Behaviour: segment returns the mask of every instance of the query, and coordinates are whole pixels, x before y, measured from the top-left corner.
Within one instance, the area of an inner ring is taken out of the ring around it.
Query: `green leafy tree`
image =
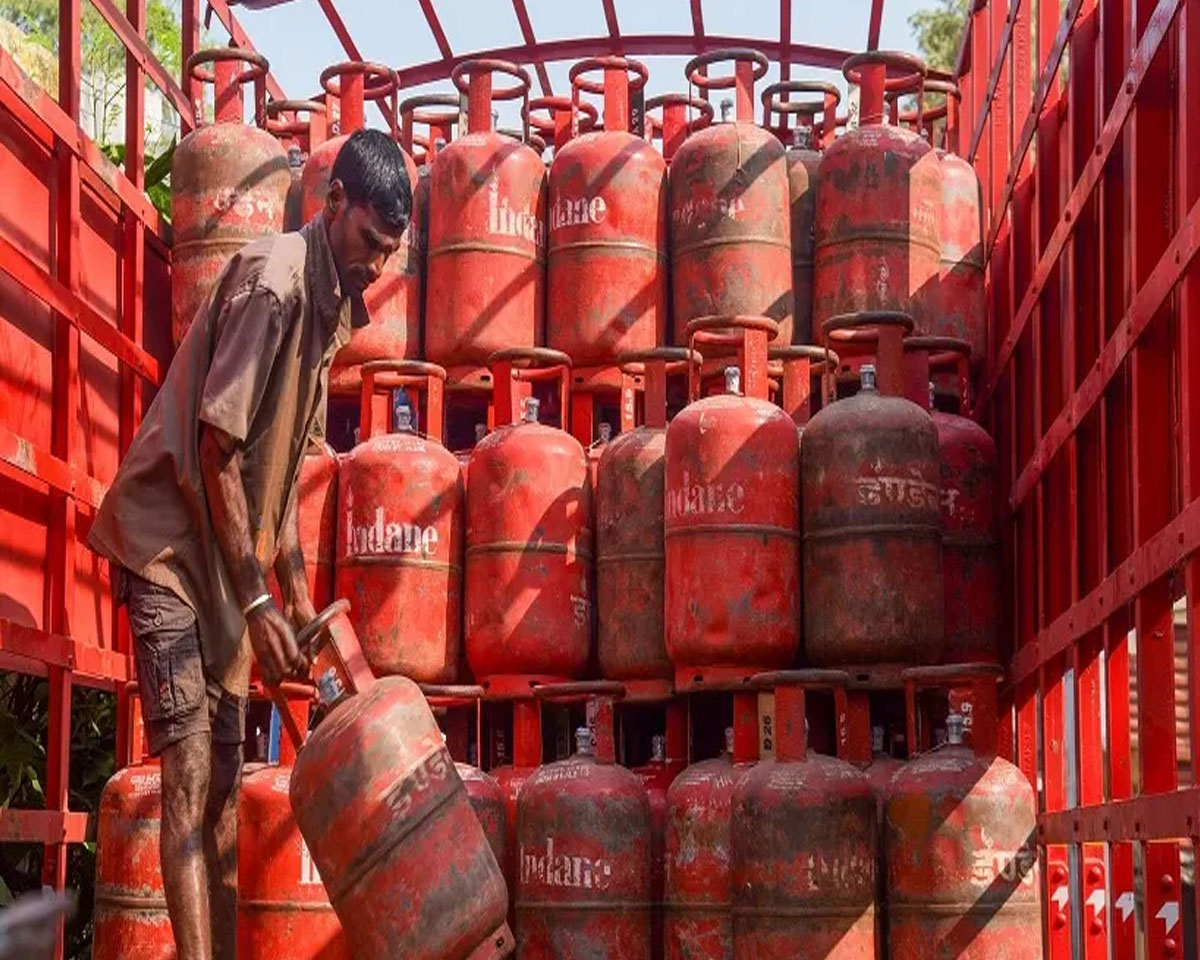
[[[919,50],[929,66],[934,69],[946,72],[953,71],[968,9],[968,0],[937,0],[937,4],[933,7],[915,12],[909,16],[908,23],[913,33]]]

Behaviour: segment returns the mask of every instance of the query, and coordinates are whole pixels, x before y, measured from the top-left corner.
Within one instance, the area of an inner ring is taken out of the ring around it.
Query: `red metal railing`
[[[1186,604],[1190,674],[1187,711],[1193,759],[1200,744],[1200,656],[1196,641],[1200,591],[1200,265],[1194,263],[1200,225],[1200,127],[1195,96],[1200,89],[1200,1],[1071,0],[1064,11],[1048,0],[985,0],[976,3],[958,56],[966,129],[972,131],[967,155],[980,175],[985,199],[991,346],[979,407],[995,429],[1008,491],[1006,560],[1011,573],[1014,650],[1010,671],[1015,759],[1042,788],[1039,839],[1044,846],[1048,957],[1133,958],[1141,937],[1145,957],[1183,956],[1180,841],[1198,842],[1200,791],[1194,772],[1179,782],[1173,666],[1174,604],[1181,596]]]

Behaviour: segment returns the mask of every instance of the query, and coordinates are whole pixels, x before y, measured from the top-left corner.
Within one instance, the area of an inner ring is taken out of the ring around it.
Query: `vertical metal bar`
[[[182,39],[181,54],[181,86],[193,106],[198,106],[201,92],[199,83],[192,78],[187,67],[188,60],[195,53],[199,46],[199,8],[200,0],[181,0],[181,35]],[[193,118],[185,117],[182,121],[185,131],[191,128]]]

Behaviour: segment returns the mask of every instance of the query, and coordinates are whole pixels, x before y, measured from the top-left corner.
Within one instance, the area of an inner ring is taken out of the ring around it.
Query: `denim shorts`
[[[245,738],[246,699],[234,696],[205,674],[197,621],[194,611],[171,590],[153,583],[122,568],[117,575],[117,600],[126,604],[133,641],[144,722],[150,755],[157,756],[168,746],[196,734],[207,734],[217,744],[241,744]]]

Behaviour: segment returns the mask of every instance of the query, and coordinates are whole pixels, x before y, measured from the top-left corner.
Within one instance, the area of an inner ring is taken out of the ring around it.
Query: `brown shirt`
[[[165,378],[101,506],[88,542],[100,554],[150,581],[171,589],[195,610],[206,671],[229,692],[243,697],[247,692],[251,659],[244,618],[210,520],[198,454],[201,424],[212,424],[239,442],[239,456],[255,552],[265,571],[274,562],[281,523],[293,495],[306,442],[323,436],[328,372],[333,353],[350,338],[350,300],[342,295],[323,217],[318,217],[298,232],[267,237],[249,244],[231,259],[180,345]]]

